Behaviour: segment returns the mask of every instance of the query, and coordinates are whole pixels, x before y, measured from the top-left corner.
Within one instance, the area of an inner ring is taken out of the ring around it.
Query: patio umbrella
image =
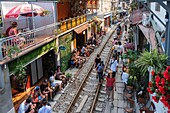
[[[44,11],[45,11],[43,8],[37,5],[33,4],[24,4],[22,5],[16,6],[9,11],[5,16],[5,18],[18,18],[19,16],[32,17],[33,19],[33,28],[35,28],[34,22],[34,18],[33,17],[38,15],[42,16]],[[28,22],[26,18],[27,24],[27,28],[29,24],[28,23]]]
[[[17,18],[21,15],[22,16],[30,17],[39,15],[43,15],[42,14],[45,10],[41,7],[37,5],[33,4],[25,4],[17,6],[16,6],[9,11],[5,16],[5,18]],[[32,15],[33,14],[35,15]]]

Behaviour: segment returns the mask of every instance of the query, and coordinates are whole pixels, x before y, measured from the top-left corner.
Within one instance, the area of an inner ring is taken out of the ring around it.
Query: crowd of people
[[[91,36],[85,45],[80,48],[78,47],[75,49],[74,50],[72,56],[70,60],[70,63],[71,67],[78,67],[76,68],[80,67],[80,68],[82,67],[84,62],[86,61],[86,57],[89,57],[92,52],[93,52],[95,48],[99,46],[101,42],[101,40],[97,40],[96,38],[96,34],[94,33],[95,34],[91,34]]]
[[[106,70],[104,67],[104,65],[103,60],[102,62],[99,54],[98,54],[95,60],[95,64],[94,64],[97,74],[96,78],[100,79],[99,80],[99,84],[101,84],[103,79],[105,78],[106,80],[106,91],[108,95],[108,99],[110,98],[110,94],[112,94],[111,99],[113,100],[114,98],[114,91],[116,91],[116,82],[115,84],[116,78],[115,79],[116,75],[116,74],[118,71],[118,63],[120,63],[119,59],[121,58],[122,53],[126,52],[126,50],[125,46],[121,43],[120,38],[120,37],[122,33],[122,29],[120,25],[118,25],[117,30],[117,36],[115,36],[113,42],[112,40],[113,48],[112,46],[113,54],[113,55],[111,59],[110,58],[109,66],[109,70],[107,73]],[[129,75],[127,72],[128,70],[126,66],[124,65],[123,65],[121,73],[121,80],[123,81],[124,85],[124,91],[125,91]],[[125,37],[125,44],[129,43],[128,42],[128,41]],[[125,28],[125,31],[127,31],[127,25]],[[107,75],[105,74],[108,73]],[[113,105],[113,101],[112,102]]]
[[[49,74],[49,79],[44,79],[41,85],[40,86],[36,86],[31,93],[28,99],[27,99],[23,102],[21,104],[19,108],[18,113],[48,113],[52,113],[50,104],[47,102],[51,101],[55,101],[53,99],[57,92],[64,93],[64,91],[63,89],[67,83],[65,82],[67,82],[66,78],[65,73],[61,72],[60,67],[61,66],[57,66],[56,70],[55,72],[51,71]]]

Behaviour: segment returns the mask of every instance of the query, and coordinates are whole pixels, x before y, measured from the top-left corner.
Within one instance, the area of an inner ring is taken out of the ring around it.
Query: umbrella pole
[[[33,10],[33,6],[31,2],[31,7],[32,15],[33,27],[33,38],[36,38],[35,37],[35,22]],[[33,39],[33,40],[34,40],[35,39]]]

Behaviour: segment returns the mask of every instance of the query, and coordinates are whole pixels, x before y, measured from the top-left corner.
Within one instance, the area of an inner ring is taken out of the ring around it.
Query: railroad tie
[[[88,98],[88,95],[85,95],[83,98],[83,99],[80,104],[76,111],[76,113],[80,113],[80,112],[82,109],[84,105]]]

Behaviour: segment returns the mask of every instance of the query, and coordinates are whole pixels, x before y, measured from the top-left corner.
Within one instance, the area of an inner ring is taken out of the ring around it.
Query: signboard
[[[66,48],[66,47],[62,45],[60,47],[59,45],[59,50],[64,50],[65,52]]]

